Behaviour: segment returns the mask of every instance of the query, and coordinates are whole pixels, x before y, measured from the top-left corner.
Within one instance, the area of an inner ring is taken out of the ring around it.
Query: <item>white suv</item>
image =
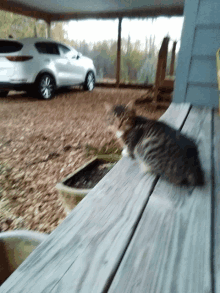
[[[71,47],[50,39],[38,38],[27,38],[16,40],[14,39],[0,40],[0,96],[6,96],[9,90],[23,90],[28,92],[33,95],[43,99],[51,99],[54,95],[56,88],[77,85],[83,85],[84,90],[92,91],[95,85],[95,81],[96,71],[92,60],[84,56]]]

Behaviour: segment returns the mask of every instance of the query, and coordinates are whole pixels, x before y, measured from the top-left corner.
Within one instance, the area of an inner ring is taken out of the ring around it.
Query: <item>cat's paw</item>
[[[116,134],[117,138],[121,138],[123,136],[123,132],[121,131],[117,131]]]
[[[124,148],[122,152],[122,156],[125,157],[129,157],[129,153],[127,149],[128,148]]]
[[[140,165],[141,172],[143,173],[147,173],[152,171],[152,167],[151,169],[150,165],[147,164],[142,162]]]
[[[132,160],[135,160],[135,157],[133,153],[130,153],[129,156]]]

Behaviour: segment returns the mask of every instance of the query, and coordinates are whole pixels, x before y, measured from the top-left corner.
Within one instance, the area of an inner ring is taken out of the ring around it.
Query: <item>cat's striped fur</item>
[[[108,121],[114,131],[120,139],[125,148],[123,153],[127,153],[130,157],[139,161],[142,170],[146,172],[149,171],[164,178],[177,185],[204,185],[204,174],[201,167],[197,147],[194,141],[166,124],[162,122],[151,120],[141,116],[136,116],[135,111],[132,106],[119,105],[113,106],[106,104]]]

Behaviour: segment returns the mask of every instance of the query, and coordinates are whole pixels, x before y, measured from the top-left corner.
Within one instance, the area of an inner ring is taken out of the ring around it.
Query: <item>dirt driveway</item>
[[[106,100],[112,103],[127,103],[131,100],[145,95],[145,90],[109,89],[96,88],[93,92],[86,92],[76,89],[59,93],[52,101],[40,101],[23,94],[10,95],[6,98],[0,98],[0,215],[0,229],[3,231],[17,229],[30,229],[49,233],[61,223],[66,215],[61,203],[58,198],[58,194],[55,188],[56,183],[72,172],[89,159],[86,155],[89,146],[99,149],[103,146],[117,151],[118,145],[113,136],[105,131],[105,114],[103,104]],[[152,113],[146,106],[137,106],[137,113],[157,120],[164,113],[166,109]]]

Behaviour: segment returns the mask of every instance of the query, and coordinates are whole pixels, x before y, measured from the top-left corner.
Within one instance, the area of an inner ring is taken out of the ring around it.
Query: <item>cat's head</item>
[[[114,105],[114,106],[108,103],[105,103],[105,106],[107,114],[107,122],[110,127],[108,127],[120,137],[119,132],[122,136],[126,131],[128,131],[134,126],[136,114],[135,110],[133,106],[133,102],[128,103],[130,104],[124,105]]]

